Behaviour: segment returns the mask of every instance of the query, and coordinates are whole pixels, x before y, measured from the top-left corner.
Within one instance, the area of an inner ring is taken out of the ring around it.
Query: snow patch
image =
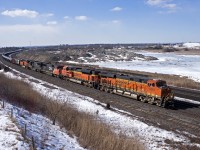
[[[0,149],[4,149],[9,150],[17,149],[24,150],[29,149],[29,145],[25,142],[23,137],[22,136],[20,132],[20,130],[16,125],[11,119],[11,118],[5,110],[6,109],[0,108]]]
[[[84,148],[80,147],[75,137],[73,138],[68,135],[65,130],[61,129],[58,125],[52,125],[52,121],[47,118],[42,116],[42,115],[31,113],[21,108],[16,107],[11,105],[7,103],[6,106],[6,111],[10,113],[11,109],[13,110],[13,114],[16,120],[20,127],[24,129],[25,124],[27,127],[27,136],[30,140],[33,136],[34,138],[35,144],[37,149],[44,149],[46,150],[57,149],[84,150]]]
[[[194,48],[192,49],[199,48],[200,48],[200,43],[185,43],[184,42],[183,47],[190,48]]]

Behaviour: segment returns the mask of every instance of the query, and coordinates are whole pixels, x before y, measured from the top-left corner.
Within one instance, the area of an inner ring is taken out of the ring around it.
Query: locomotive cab
[[[168,87],[166,81],[161,80],[157,80],[156,82],[156,86],[159,88],[164,88]]]
[[[69,78],[73,77],[73,73],[70,69],[68,65],[67,67],[66,64],[61,70],[61,74],[60,74],[62,78]]]
[[[56,66],[53,71],[52,76],[54,76],[59,77],[61,73],[61,69],[62,70],[64,66],[62,65],[58,65],[60,66]]]
[[[167,104],[171,104],[169,103],[173,104],[174,97],[174,93],[173,95],[172,91],[169,86],[168,87],[166,81],[162,80],[149,80],[147,83],[147,94],[154,97],[160,101],[160,106],[166,105]]]
[[[168,87],[166,81],[161,80],[157,80],[156,82],[156,86],[159,90],[160,88],[160,97],[163,98],[173,99],[173,95],[172,91],[169,86]]]

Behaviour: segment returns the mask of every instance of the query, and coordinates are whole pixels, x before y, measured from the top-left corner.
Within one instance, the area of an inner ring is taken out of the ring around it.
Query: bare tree
[[[47,112],[49,116],[52,120],[52,124],[55,125],[57,118],[60,114],[61,112],[62,114],[62,110],[63,112],[66,105],[67,105],[67,101],[54,100],[50,100],[50,102],[49,100],[47,104],[46,102],[47,111],[49,112]]]

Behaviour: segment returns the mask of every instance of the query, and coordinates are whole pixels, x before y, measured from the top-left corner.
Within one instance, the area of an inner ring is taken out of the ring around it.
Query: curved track
[[[111,108],[115,108],[129,112],[133,115],[138,117],[138,119],[143,121],[150,125],[157,126],[164,129],[180,133],[186,136],[196,143],[200,143],[200,105],[183,102],[177,100],[175,101],[176,109],[164,109],[154,105],[147,104],[128,98],[117,95],[104,92],[87,87],[74,83],[68,81],[64,81],[57,78],[54,78],[50,76],[29,70],[23,68],[6,61],[1,57],[0,60],[2,63],[7,65],[23,73],[30,75],[34,77],[48,82],[64,88],[70,91],[78,93],[82,95],[88,96],[93,98],[101,102],[106,103],[110,102]],[[191,137],[190,134],[195,135],[194,137]],[[116,111],[118,110],[113,110]]]

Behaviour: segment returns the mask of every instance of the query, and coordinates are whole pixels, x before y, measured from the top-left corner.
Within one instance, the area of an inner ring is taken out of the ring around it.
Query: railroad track
[[[183,102],[176,100],[177,109],[173,110],[174,109],[165,109],[155,106],[156,105],[145,104],[141,102],[117,95],[104,92],[87,87],[74,83],[68,81],[64,82],[60,79],[56,78],[30,70],[21,67],[10,63],[1,58],[0,57],[0,61],[4,64],[21,72],[34,77],[45,81],[66,89],[70,91],[78,93],[82,95],[88,96],[97,100],[103,103],[110,103],[112,108],[117,108],[118,110],[122,110],[128,112],[134,116],[137,116],[139,120],[143,121],[150,125],[157,126],[161,128],[176,132],[179,131],[187,132],[196,136],[196,140],[200,142],[200,105],[187,103],[188,102]],[[194,96],[196,93],[197,99],[199,91],[191,91],[191,96]],[[185,95],[187,89],[181,89],[180,94]],[[184,97],[187,98],[189,97]]]
[[[173,90],[175,95],[178,97],[189,99],[200,102],[200,91],[199,90],[195,90],[191,89],[182,88],[171,86],[172,90]]]

